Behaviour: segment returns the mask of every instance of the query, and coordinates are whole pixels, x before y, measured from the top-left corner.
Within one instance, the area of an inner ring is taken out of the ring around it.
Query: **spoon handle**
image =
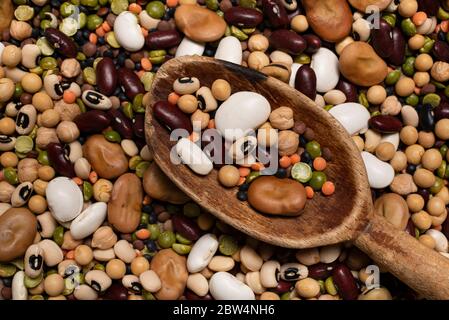
[[[406,284],[424,297],[430,299],[441,300],[445,300],[449,299],[449,259],[437,252],[426,247],[413,237],[404,231],[399,231],[382,217],[374,213],[371,221],[366,229],[355,241],[355,245],[370,256],[380,266],[389,271]]]

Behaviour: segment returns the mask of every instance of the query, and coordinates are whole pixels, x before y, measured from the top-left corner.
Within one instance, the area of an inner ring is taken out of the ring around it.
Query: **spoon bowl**
[[[373,212],[371,193],[364,164],[356,145],[343,127],[327,112],[301,93],[280,81],[253,70],[232,63],[205,57],[191,56],[172,59],[162,65],[158,71],[154,80],[145,118],[145,128],[147,144],[153,149],[155,161],[166,175],[195,202],[220,219],[237,229],[262,241],[283,247],[294,248],[309,248],[347,241],[351,241],[380,265],[390,271],[417,291],[430,298],[449,299],[449,259],[427,248],[403,231],[397,230],[384,219]],[[332,160],[327,163],[326,174],[336,187],[335,193],[328,197],[318,194],[306,202],[302,215],[295,217],[283,217],[261,214],[250,207],[248,203],[237,199],[237,188],[224,188],[218,182],[216,169],[206,176],[197,175],[185,165],[174,164],[170,159],[170,152],[177,142],[170,140],[170,133],[152,115],[152,106],[158,101],[162,100],[166,101],[176,79],[184,76],[197,77],[202,85],[210,87],[215,79],[225,79],[231,84],[232,92],[245,91],[257,92],[265,97],[270,103],[272,110],[282,106],[293,108],[295,120],[301,120],[315,132],[315,140],[331,151]]]

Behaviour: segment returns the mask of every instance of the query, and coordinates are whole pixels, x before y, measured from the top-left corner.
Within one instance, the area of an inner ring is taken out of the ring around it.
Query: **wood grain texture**
[[[161,66],[155,78],[146,115],[146,133],[147,143],[153,148],[155,161],[171,180],[197,203],[231,226],[262,241],[289,248],[305,248],[325,245],[353,239],[362,231],[372,210],[371,194],[362,160],[354,143],[341,125],[328,113],[306,97],[283,82],[266,76],[253,70],[222,61],[204,57],[183,57],[168,61]],[[308,200],[303,214],[298,217],[279,217],[263,215],[255,211],[245,202],[241,202],[236,198],[237,188],[224,189],[217,180],[217,173],[215,169],[206,177],[194,174],[186,165],[175,165],[171,163],[169,153],[175,142],[169,140],[169,132],[152,117],[152,104],[160,100],[167,100],[167,96],[172,90],[172,83],[181,76],[191,76],[199,78],[202,85],[210,86],[215,79],[222,78],[230,82],[233,93],[244,90],[258,92],[267,98],[273,109],[283,106],[288,106],[294,109],[295,119],[304,121],[315,133],[321,145],[330,148],[333,158],[325,172],[336,185],[336,193],[330,197],[316,195],[312,200]]]
[[[428,299],[449,299],[449,259],[434,251],[429,249],[405,232],[396,229],[384,219],[378,215],[374,215],[366,230],[355,241],[356,246],[369,255],[378,264],[388,270],[413,289]]]

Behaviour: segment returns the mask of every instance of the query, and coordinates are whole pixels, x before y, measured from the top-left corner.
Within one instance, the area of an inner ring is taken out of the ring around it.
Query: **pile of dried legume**
[[[144,110],[154,75],[160,65],[172,57],[195,54],[215,57],[255,69],[289,83],[336,117],[353,137],[365,162],[377,213],[383,216],[399,229],[404,229],[431,249],[447,256],[449,229],[446,206],[449,202],[448,179],[449,99],[449,2],[430,0],[302,0],[153,0],[1,0],[0,5],[0,148],[0,299],[314,299],[369,299],[414,298],[414,293],[387,273],[380,273],[380,287],[372,288],[371,260],[349,243],[305,250],[287,250],[256,241],[222,223],[193,203],[165,176],[152,160],[151,150],[145,145],[143,128]],[[313,142],[313,132],[305,130],[299,136]],[[300,146],[295,152],[304,159],[307,149]],[[370,5],[378,6],[380,20],[372,13]],[[285,160],[286,171],[293,164]]]

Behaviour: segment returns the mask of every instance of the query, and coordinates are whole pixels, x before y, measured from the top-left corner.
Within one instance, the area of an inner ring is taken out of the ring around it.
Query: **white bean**
[[[254,293],[250,287],[246,285],[231,274],[226,272],[219,272],[214,274],[211,278],[209,283],[210,291],[211,295],[217,300],[255,300],[255,296]]]
[[[197,240],[197,241],[193,246],[188,256],[187,261],[187,268],[190,273],[194,273],[199,272],[205,268],[209,263],[216,252],[219,244],[215,235],[211,234],[205,234]]]

